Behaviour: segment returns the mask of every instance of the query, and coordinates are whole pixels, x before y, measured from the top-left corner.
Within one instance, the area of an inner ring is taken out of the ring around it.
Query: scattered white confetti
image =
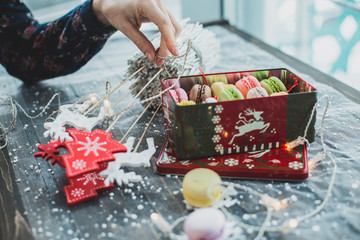
[[[316,232],[320,231],[320,226],[316,225],[315,224],[312,228],[312,230]]]
[[[140,205],[137,206],[138,211],[139,210],[141,210],[145,207],[144,206],[140,204]]]

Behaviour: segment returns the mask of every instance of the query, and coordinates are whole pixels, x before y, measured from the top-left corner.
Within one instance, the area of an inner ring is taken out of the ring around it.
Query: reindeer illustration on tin
[[[259,132],[263,133],[267,130],[270,125],[270,123],[265,123],[264,119],[260,116],[263,114],[263,111],[255,111],[255,109],[251,109],[249,108],[244,111],[246,117],[242,115],[243,111],[238,115],[239,119],[240,120],[236,122],[235,130],[236,128],[239,132],[238,133],[233,135],[232,139],[230,140],[229,144],[232,144],[235,138],[238,137],[242,136],[246,133],[256,130],[262,130]],[[249,120],[246,116],[253,116]]]

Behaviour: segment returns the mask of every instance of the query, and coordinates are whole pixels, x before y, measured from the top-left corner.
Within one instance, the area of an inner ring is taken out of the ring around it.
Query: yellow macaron
[[[208,207],[213,205],[215,203],[208,197],[207,192],[209,186],[212,186],[211,192],[211,196],[212,196],[214,200],[219,200],[221,193],[221,179],[219,175],[215,171],[205,168],[197,168],[188,172],[185,176],[182,183],[183,191],[183,195],[188,204],[194,207]]]

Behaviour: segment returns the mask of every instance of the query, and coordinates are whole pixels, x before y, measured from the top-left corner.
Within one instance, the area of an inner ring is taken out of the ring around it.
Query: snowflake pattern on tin
[[[176,160],[176,158],[172,156],[164,156],[163,160],[162,158],[162,163],[174,163]]]
[[[303,167],[303,163],[295,161],[289,163],[289,168],[297,170],[295,169],[302,169]]]
[[[221,133],[223,130],[224,129],[222,125],[216,125],[214,130],[215,130],[216,133]]]
[[[108,144],[106,143],[108,142],[98,142],[100,138],[98,137],[94,138],[96,139],[92,141],[89,137],[86,137],[87,142],[78,141],[78,144],[83,145],[83,147],[77,148],[77,152],[78,151],[86,150],[84,154],[84,156],[88,156],[91,152],[93,152],[95,156],[99,156],[98,150],[99,151],[104,151],[104,153],[107,149],[100,146]]]
[[[85,191],[81,188],[76,188],[71,191],[71,195],[74,197],[80,197],[85,194],[84,193]]]
[[[215,108],[215,113],[218,114],[222,113],[223,109],[224,109],[222,105],[217,105]]]
[[[301,158],[302,156],[302,154],[300,153],[298,153],[294,156],[297,158]]]
[[[87,165],[85,161],[82,159],[78,160],[80,159],[76,159],[72,164],[72,167],[76,170],[82,170],[87,167],[85,166]]]
[[[239,164],[239,161],[237,159],[231,158],[230,159],[226,159],[224,163],[225,165],[230,166],[230,167],[235,166]]]
[[[216,115],[214,117],[213,115],[212,121],[214,124],[218,124],[219,123],[221,119],[220,116]]]
[[[212,141],[215,143],[218,143],[220,141],[221,137],[219,135],[215,135],[212,137]]]
[[[222,144],[217,144],[215,147],[215,151],[218,152],[223,152],[224,150],[224,148]]]

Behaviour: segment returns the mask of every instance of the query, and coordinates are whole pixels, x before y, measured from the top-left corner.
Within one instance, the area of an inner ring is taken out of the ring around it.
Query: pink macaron
[[[182,101],[188,101],[188,98],[187,94],[184,89],[180,88],[176,88],[178,89],[173,89],[169,90],[170,95],[173,97],[176,103],[180,103]]]
[[[243,96],[247,96],[248,91],[253,88],[262,86],[260,84],[260,83],[255,77],[251,76],[247,76],[242,78],[238,81],[237,81],[235,85],[240,91],[243,95]]]

